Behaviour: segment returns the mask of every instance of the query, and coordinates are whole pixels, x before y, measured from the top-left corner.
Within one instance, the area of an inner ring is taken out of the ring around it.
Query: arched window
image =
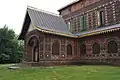
[[[93,51],[93,54],[99,54],[100,52],[100,45],[98,43],[94,43],[92,47]]]
[[[72,46],[73,45],[69,44],[67,46],[67,53],[68,57],[70,55],[72,55]]]
[[[52,54],[55,55],[59,55],[60,50],[60,46],[59,41],[55,41],[52,45]]]
[[[86,48],[85,44],[82,44],[80,47],[80,53],[81,55],[85,55],[86,53]]]
[[[115,41],[112,41],[108,42],[108,53],[117,53],[118,51],[118,46],[116,42]]]

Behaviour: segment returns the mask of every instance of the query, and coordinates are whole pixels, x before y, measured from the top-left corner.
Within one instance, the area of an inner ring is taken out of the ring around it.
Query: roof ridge
[[[30,6],[27,6],[27,8],[31,9],[42,12],[48,14],[55,16],[60,17],[60,15],[49,11],[47,11],[40,9]]]

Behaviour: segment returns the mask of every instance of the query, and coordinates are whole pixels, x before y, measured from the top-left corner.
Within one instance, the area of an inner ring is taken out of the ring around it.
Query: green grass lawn
[[[10,65],[0,65],[0,80],[120,80],[120,67],[104,66],[63,66],[50,68],[46,67],[47,68],[39,67],[32,67],[20,68],[20,70],[9,70],[6,68]]]

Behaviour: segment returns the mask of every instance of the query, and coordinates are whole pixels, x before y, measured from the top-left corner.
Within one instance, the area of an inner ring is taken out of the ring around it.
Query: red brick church
[[[27,8],[25,17],[22,29],[19,38],[19,40],[23,40],[25,41],[24,62],[28,64],[35,65],[60,65],[81,64],[108,64],[119,65],[120,63],[120,0],[78,0],[69,4],[58,10],[59,11],[59,15],[42,10],[31,7]]]

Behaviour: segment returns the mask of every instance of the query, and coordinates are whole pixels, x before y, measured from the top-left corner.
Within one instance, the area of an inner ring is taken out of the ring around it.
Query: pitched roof
[[[56,34],[64,36],[70,36],[68,37],[72,36],[72,34],[69,30],[67,26],[67,25],[64,20],[61,16],[54,13],[49,12],[35,8],[29,6],[28,5],[25,19],[21,33],[19,37],[19,39],[23,39],[23,37],[27,31],[29,26],[30,21],[34,27],[39,30],[43,32],[52,33],[52,34]]]
[[[80,33],[74,35],[78,35],[79,38],[93,35],[104,34],[105,33],[112,32],[120,30],[120,24],[115,24],[117,25],[105,26],[107,27],[104,26],[97,28],[93,30],[80,32]]]
[[[52,13],[37,9],[32,7],[28,7],[28,9],[27,10],[31,20],[34,25],[39,28],[46,30],[51,30],[57,32],[68,34],[71,34],[67,26],[67,25],[62,17],[56,14]]]
[[[56,14],[52,13],[37,9],[32,7],[28,7],[27,10],[25,19],[21,33],[19,37],[19,39],[24,39],[24,37],[26,33],[28,30],[30,23],[31,22],[34,28],[42,32],[53,34],[64,36],[76,38],[78,38],[94,35],[101,34],[109,32],[117,31],[120,30],[120,24],[113,25],[105,27],[104,26],[93,30],[88,31],[84,31],[76,34],[72,34],[69,30],[63,18],[60,16]]]

